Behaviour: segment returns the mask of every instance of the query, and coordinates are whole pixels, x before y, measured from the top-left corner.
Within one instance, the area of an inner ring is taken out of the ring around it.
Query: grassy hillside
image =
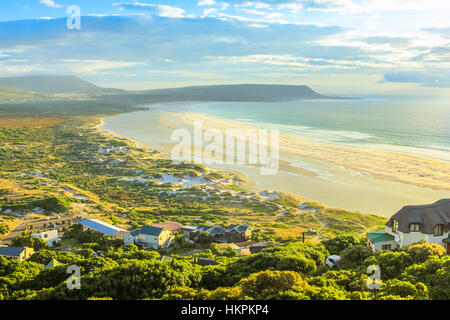
[[[12,77],[0,78],[0,86],[6,86],[15,88],[34,92],[51,94],[52,93],[84,93],[89,94],[115,92],[117,93],[125,91],[117,89],[111,89],[103,88],[86,81],[74,76],[61,76],[45,75],[39,76],[28,76]]]
[[[0,100],[15,99],[27,99],[34,98],[36,95],[34,93],[24,90],[16,88],[6,87],[8,86],[1,86],[0,84]]]
[[[248,222],[255,230],[269,237],[300,238],[301,233],[311,228],[318,230],[320,238],[328,238],[342,232],[352,232],[359,235],[383,225],[385,218],[333,209],[281,192],[278,197],[265,197],[243,186],[242,181],[229,172],[215,171],[198,164],[177,164],[168,159],[161,158],[151,149],[128,140],[111,136],[92,127],[98,120],[69,119],[59,123],[52,118],[47,127],[42,121],[39,127],[31,127],[29,120],[24,120],[27,127],[18,127],[18,119],[11,127],[0,127],[0,203],[7,208],[17,208],[38,199],[57,197],[77,197],[81,201],[73,207],[74,213],[79,212],[93,214],[102,217],[118,217],[131,228],[132,225],[172,220],[185,224],[222,224]],[[180,184],[168,182],[167,177],[188,181],[193,178],[204,180],[196,184]],[[100,152],[100,148],[113,148],[112,152]],[[21,213],[26,213],[31,206],[22,207]]]

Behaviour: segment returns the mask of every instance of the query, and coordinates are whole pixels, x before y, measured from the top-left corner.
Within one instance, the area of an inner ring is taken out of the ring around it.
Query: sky
[[[41,74],[55,74],[74,75],[103,86],[135,90],[196,85],[248,83],[305,84],[319,92],[328,94],[379,95],[385,94],[450,96],[450,0],[266,0],[256,1],[234,0],[113,1],[99,0],[1,0],[0,5],[0,76],[15,76]],[[81,13],[79,29],[68,28],[66,23],[76,21],[67,10],[71,6],[77,6]]]

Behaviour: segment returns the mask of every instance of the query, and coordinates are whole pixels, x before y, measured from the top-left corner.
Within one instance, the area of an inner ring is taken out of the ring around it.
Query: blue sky
[[[115,1],[97,0],[1,0],[0,5],[0,76],[12,76],[38,74],[73,74],[100,85],[130,89],[143,89],[225,83],[259,83],[306,84],[321,92],[328,93],[367,94],[404,94],[449,95],[450,82],[450,0],[268,0],[256,1],[234,0]],[[67,8],[76,4],[81,10],[81,30],[70,30],[65,26],[68,18]]]

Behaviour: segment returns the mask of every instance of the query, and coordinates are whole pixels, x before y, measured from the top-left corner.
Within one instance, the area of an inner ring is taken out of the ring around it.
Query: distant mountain
[[[64,76],[42,75],[38,75],[34,76],[4,77],[0,79],[0,86],[4,86],[44,94],[69,93],[99,94],[104,93],[125,93],[126,91],[118,89],[113,89],[103,88],[81,79],[75,76]]]
[[[319,94],[307,86],[303,85],[275,85],[253,84],[241,84],[237,85],[222,85],[200,86],[196,86],[180,88],[166,89],[160,89],[137,92],[135,93],[150,96],[170,97],[176,100],[185,100],[230,101],[284,101],[302,99],[333,99],[337,97],[330,97]]]
[[[179,88],[159,89],[140,91],[129,91],[118,89],[103,88],[75,76],[36,75],[32,76],[6,77],[0,77],[0,88],[3,87],[13,88],[30,94],[35,93],[42,95],[49,94],[77,94],[100,95],[104,101],[118,102],[133,105],[167,102],[184,101],[287,101],[303,99],[343,99],[338,97],[332,97],[321,95],[305,85],[278,85],[256,84],[220,85],[198,86],[194,86]]]

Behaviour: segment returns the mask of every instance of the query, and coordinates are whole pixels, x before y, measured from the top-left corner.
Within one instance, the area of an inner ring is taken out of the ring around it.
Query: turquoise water
[[[224,119],[236,121],[258,127],[279,129],[281,133],[299,136],[315,141],[329,143],[358,146],[417,154],[441,160],[450,161],[450,102],[443,100],[416,100],[392,99],[322,100],[306,100],[291,102],[220,102],[192,104],[182,107],[188,111],[200,113]]]

